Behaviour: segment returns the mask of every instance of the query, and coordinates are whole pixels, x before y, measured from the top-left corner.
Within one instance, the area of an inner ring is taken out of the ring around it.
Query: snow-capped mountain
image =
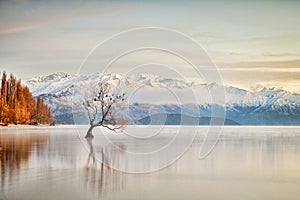
[[[104,82],[109,84],[126,88],[128,94],[132,97],[130,100],[132,110],[136,119],[147,116],[149,108],[157,108],[163,104],[165,110],[170,110],[167,112],[175,114],[183,111],[193,116],[193,109],[184,109],[189,106],[181,106],[184,105],[195,104],[199,106],[200,111],[202,115],[207,116],[211,114],[211,105],[215,106],[226,107],[227,114],[231,119],[236,120],[242,124],[251,124],[251,116],[255,117],[267,115],[270,120],[281,119],[285,117],[296,119],[291,123],[295,125],[294,121],[300,124],[300,94],[290,93],[290,92],[274,88],[264,88],[256,92],[253,92],[230,86],[221,86],[215,83],[205,84],[199,84],[171,78],[166,78],[151,74],[139,74],[126,77],[116,74],[104,74],[98,73],[90,75],[72,75],[61,72],[44,76],[36,77],[22,82],[29,87],[34,96],[41,96],[50,107],[53,114],[56,118],[68,115],[72,112],[72,99],[79,91],[83,91],[93,87],[100,82]],[[224,106],[223,97],[217,95],[225,93],[226,97]],[[248,117],[250,120],[241,120]],[[211,99],[212,96],[216,98]]]
[[[142,73],[137,75],[132,75],[128,77],[129,80],[138,84],[139,85],[145,85],[153,87],[161,87],[176,88],[180,89],[190,87],[194,85],[194,83],[192,83],[186,82],[182,80],[178,80],[170,78],[161,77],[157,75],[146,73]]]

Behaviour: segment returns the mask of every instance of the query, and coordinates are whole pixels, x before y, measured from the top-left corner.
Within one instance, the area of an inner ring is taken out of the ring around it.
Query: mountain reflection
[[[87,162],[85,167],[84,180],[84,185],[93,192],[98,192],[98,195],[102,197],[107,195],[109,193],[121,191],[125,188],[125,175],[124,173],[113,168],[112,166],[116,166],[119,161],[123,155],[124,151],[126,150],[126,146],[121,143],[116,143],[113,145],[102,147],[104,146],[93,146],[93,138],[86,138],[87,142],[89,146],[89,152]]]
[[[1,168],[0,166],[1,172],[1,191],[3,191],[5,187],[5,184],[10,185],[14,180],[14,178],[18,178],[22,169],[27,166],[29,160],[33,153],[37,155],[35,156],[39,156],[45,147],[47,143],[49,138],[49,134],[39,134],[31,135],[27,134],[21,135],[10,134],[8,135],[0,135],[0,156]]]

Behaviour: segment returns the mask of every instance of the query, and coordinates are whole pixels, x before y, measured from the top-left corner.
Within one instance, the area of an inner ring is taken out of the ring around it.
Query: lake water
[[[70,199],[74,200],[93,199],[225,199],[296,199],[300,199],[300,127],[224,127],[218,142],[211,152],[204,159],[199,159],[199,152],[209,128],[205,127],[155,127],[127,127],[124,133],[109,133],[105,130],[99,128],[94,131],[95,138],[87,140],[83,138],[87,127],[63,126],[55,127],[0,127],[0,146],[1,166],[0,199],[32,200],[39,199]],[[209,146],[213,146],[218,133],[209,132],[210,136],[205,144]]]

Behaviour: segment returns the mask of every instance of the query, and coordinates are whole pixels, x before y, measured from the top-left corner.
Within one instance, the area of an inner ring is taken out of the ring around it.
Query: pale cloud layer
[[[211,1],[191,1],[184,3],[180,1],[114,1],[110,2],[93,1],[39,1],[21,0],[23,1],[0,1],[0,71],[5,70],[14,73],[21,78],[28,78],[39,75],[62,71],[70,73],[76,73],[81,63],[91,49],[99,43],[112,35],[128,29],[147,26],[164,27],[176,30],[183,33],[192,38],[202,46],[213,61],[218,67],[225,84],[248,88],[255,88],[259,85],[271,85],[293,91],[300,92],[300,44],[300,28],[299,24],[300,14],[300,1],[223,1],[219,0]],[[114,68],[116,73],[126,69],[125,65],[140,65],[144,63],[162,63],[180,71],[186,77],[193,79],[194,72],[183,62],[165,55],[152,52],[138,56],[134,54],[123,59],[123,67]],[[109,54],[112,50],[108,50],[104,54]]]

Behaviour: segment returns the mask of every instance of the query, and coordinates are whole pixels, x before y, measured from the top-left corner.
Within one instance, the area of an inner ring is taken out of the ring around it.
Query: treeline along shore
[[[0,125],[5,126],[9,124],[37,125],[40,124],[54,124],[54,121],[52,119],[50,109],[43,101],[40,97],[34,98],[30,92],[28,87],[21,84],[21,79],[17,80],[15,76],[14,77],[12,73],[8,78],[5,70],[2,74],[0,93]]]

